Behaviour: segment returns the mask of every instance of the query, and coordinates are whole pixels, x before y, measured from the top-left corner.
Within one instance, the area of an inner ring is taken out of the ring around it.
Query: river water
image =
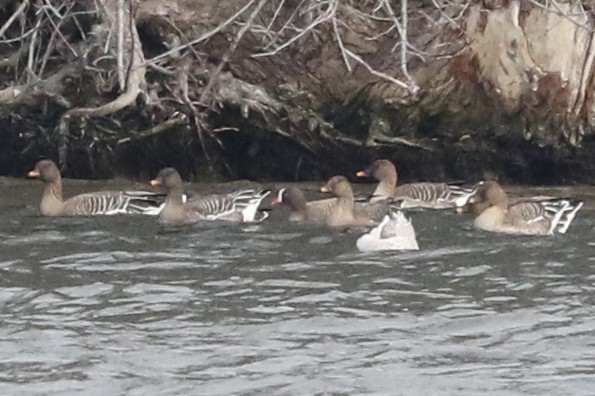
[[[550,237],[511,237],[473,231],[471,217],[443,211],[417,211],[410,213],[422,249],[418,252],[358,253],[354,246],[359,233],[286,223],[278,212],[259,225],[199,225],[178,230],[161,230],[153,217],[43,218],[36,213],[42,183],[0,178],[0,395],[460,395],[595,395],[595,212],[591,201],[580,213],[566,235]],[[104,188],[105,184],[68,182],[83,191]]]

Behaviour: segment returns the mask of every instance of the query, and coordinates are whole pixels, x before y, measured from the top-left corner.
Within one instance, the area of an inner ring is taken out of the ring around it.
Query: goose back
[[[394,195],[394,199],[399,202],[398,207],[403,208],[412,208],[416,207],[437,209],[454,208],[456,200],[466,197],[469,197],[476,193],[474,188],[466,188],[456,185],[443,183],[421,182],[417,183],[406,184],[396,187]]]
[[[189,199],[187,205],[188,209],[200,214],[206,220],[220,220],[238,222],[253,222],[257,220],[262,220],[267,217],[257,217],[258,209],[263,199],[270,194],[271,190],[253,189],[245,189],[226,194],[214,194],[203,196],[199,196]]]

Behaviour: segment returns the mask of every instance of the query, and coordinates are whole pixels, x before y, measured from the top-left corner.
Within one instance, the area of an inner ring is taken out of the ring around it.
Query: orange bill
[[[27,176],[33,178],[39,177],[40,175],[40,173],[36,170],[30,170],[32,171],[28,172]]]
[[[151,187],[152,186],[156,186],[161,184],[161,182],[160,181],[156,179],[152,179],[150,182]]]
[[[321,192],[330,192],[330,191],[327,186],[322,186],[320,189]]]
[[[361,170],[356,173],[356,176],[361,177],[367,177],[368,175],[366,171],[362,170]]]

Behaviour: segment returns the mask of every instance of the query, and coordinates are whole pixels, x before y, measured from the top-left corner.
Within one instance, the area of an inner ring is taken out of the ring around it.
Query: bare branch
[[[256,0],[250,0],[245,6],[214,29],[187,43],[176,47],[169,50],[146,61],[136,67],[144,67],[149,63],[153,63],[162,58],[167,57],[178,52],[183,49],[190,47],[201,42],[209,39],[213,36],[221,31],[233,22],[245,11],[252,6]]]
[[[335,13],[335,8],[334,10],[333,5],[329,5],[328,9],[324,14],[320,15],[312,22],[304,28],[299,30],[298,29],[299,33],[281,45],[275,48],[274,50],[262,53],[252,55],[254,58],[271,56],[276,54],[282,51],[288,47],[306,34],[312,32],[316,27],[322,23],[332,19]]]
[[[16,19],[25,9],[29,4],[29,0],[24,0],[1,28],[0,29],[0,37],[3,37],[5,33]]]
[[[297,14],[306,0],[301,0],[301,1],[298,5],[294,10],[285,23],[276,33],[272,39],[270,41],[264,48],[264,50],[266,50],[275,44],[277,40],[284,31],[285,31]]]
[[[332,20],[333,28],[337,42],[338,45],[340,49],[343,60],[348,71],[351,72],[352,70],[350,63],[345,52],[345,48],[342,41],[337,25],[337,21],[335,16],[333,16]]]
[[[187,118],[183,113],[178,113],[173,115],[173,117],[159,124],[155,125],[147,130],[135,133],[134,136],[123,138],[116,141],[116,145],[119,145],[143,139],[163,133],[168,131],[177,126],[187,124]]]
[[[121,90],[125,90],[126,76],[126,71],[124,63],[124,42],[125,34],[124,30],[125,16],[125,0],[117,0],[117,68],[119,85]]]
[[[357,62],[363,65],[371,74],[391,82],[399,86],[408,90],[411,90],[411,87],[407,84],[384,73],[375,70],[366,62],[359,56],[352,52],[348,49],[345,49],[345,53]]]
[[[70,10],[74,7],[74,2],[63,17],[61,14],[59,17],[59,23],[56,25],[52,18],[48,15],[48,19],[53,28],[53,35],[55,34],[59,36],[75,57],[79,56],[78,52],[77,52],[66,38],[65,38],[60,29],[60,27],[66,20]],[[59,11],[52,9],[54,13]],[[45,6],[43,10],[47,13]],[[70,16],[75,17],[71,13]]]
[[[115,99],[98,107],[88,108],[74,108],[67,111],[62,115],[57,129],[60,139],[59,150],[60,162],[66,165],[67,145],[67,139],[70,121],[74,117],[96,117],[108,115],[127,107],[135,102],[136,99],[146,84],[145,77],[144,57],[137,29],[133,23],[125,23],[128,27],[126,40],[129,52],[130,50],[129,70],[126,81],[126,90]],[[105,25],[112,26],[117,20],[118,9],[113,10],[113,3],[103,0],[106,18]],[[132,16],[129,8],[125,13],[125,19],[131,22]]]
[[[229,61],[231,56],[235,51],[242,38],[251,26],[256,17],[268,0],[261,0],[252,12],[244,25],[237,34],[236,37],[228,49],[223,56],[221,61],[218,66],[211,75],[209,81],[205,87],[199,99],[199,103],[204,104],[207,97],[213,85],[217,79],[223,68]]]
[[[37,37],[40,25],[42,20],[41,14],[40,12],[37,16],[36,24],[33,30],[33,35],[29,47],[28,59],[27,66],[29,73],[34,74],[35,51],[37,43]]]
[[[418,92],[419,88],[410,74],[409,74],[407,66],[408,43],[407,39],[408,15],[408,9],[407,0],[401,0],[401,12],[402,24],[397,18],[388,0],[382,0],[384,6],[388,13],[391,17],[400,37],[400,64],[402,73],[407,79],[411,87],[410,90],[414,92]]]

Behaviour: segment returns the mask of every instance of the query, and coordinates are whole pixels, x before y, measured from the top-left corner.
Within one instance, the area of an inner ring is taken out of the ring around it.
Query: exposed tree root
[[[129,8],[125,6],[124,1],[118,0],[102,0],[105,31],[109,33],[106,44],[110,45],[113,27],[117,25],[117,41],[116,45],[118,73],[121,88],[126,90],[115,99],[98,107],[90,108],[73,108],[64,113],[58,125],[58,133],[61,138],[61,144],[59,148],[60,162],[64,166],[67,162],[67,156],[66,137],[69,131],[71,118],[76,117],[98,117],[112,114],[133,104],[146,85],[144,59],[141,43]],[[123,62],[126,57],[127,65]]]
[[[44,101],[49,98],[61,106],[66,108],[71,105],[69,101],[63,94],[67,87],[63,83],[64,78],[77,76],[79,68],[75,65],[68,65],[46,79],[20,85],[11,86],[0,91],[0,105],[9,107],[22,105],[33,106],[38,106]]]
[[[85,0],[70,2],[55,0],[13,0],[8,2],[0,24],[0,66],[4,74],[0,105],[11,110],[24,108],[31,114],[44,114],[28,123],[27,137],[47,144],[38,154],[56,156],[65,167],[73,151],[93,154],[98,146],[106,149],[170,133],[198,152],[196,157],[213,159],[231,132],[259,137],[284,138],[312,154],[341,152],[341,148],[372,153],[390,148],[424,152],[438,151],[444,141],[458,142],[461,136],[471,136],[471,140],[524,139],[540,147],[580,146],[582,140],[594,136],[595,120],[592,98],[595,57],[592,14],[585,3],[441,0],[408,1],[282,0],[196,0],[181,1]],[[384,123],[381,132],[376,127],[378,118]],[[551,47],[559,50],[556,57],[550,56]]]

